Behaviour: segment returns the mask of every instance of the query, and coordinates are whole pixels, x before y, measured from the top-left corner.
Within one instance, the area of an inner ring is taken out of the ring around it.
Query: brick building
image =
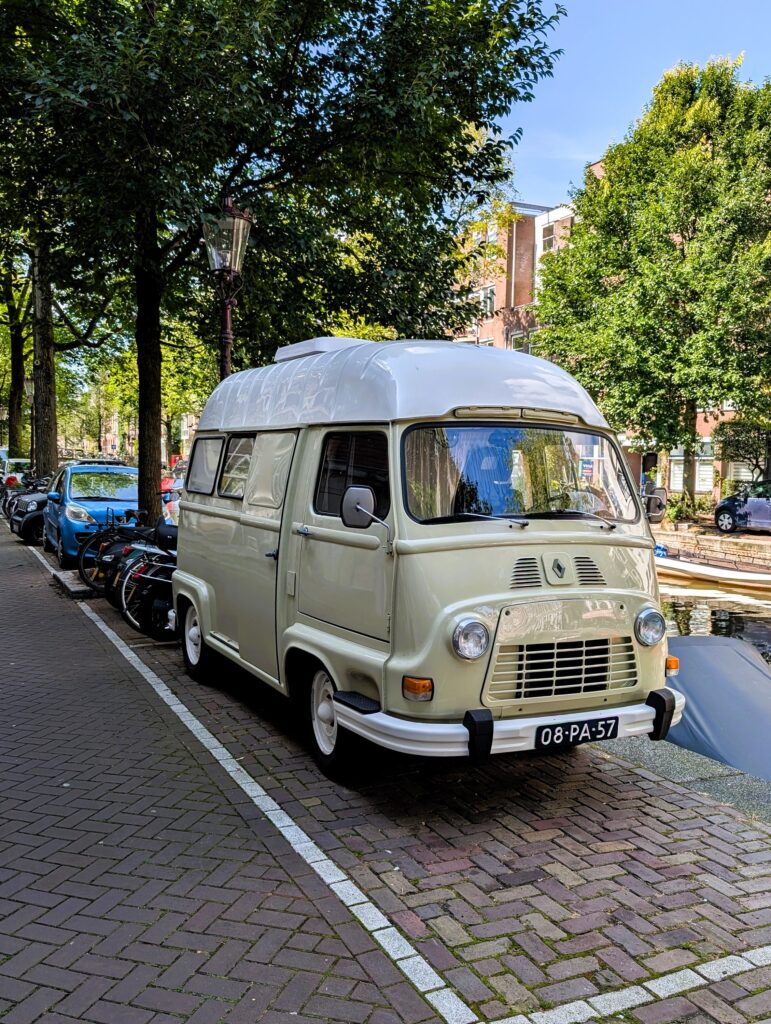
[[[500,259],[491,263],[475,292],[480,304],[480,315],[467,329],[455,336],[455,341],[529,352],[532,334],[538,330],[536,297],[538,286],[538,267],[543,254],[567,244],[575,218],[573,210],[568,206],[549,207],[519,202],[514,206],[519,217],[504,230],[490,228],[487,240],[496,243],[503,253]],[[753,477],[750,467],[742,463],[725,463],[713,458],[711,435],[717,422],[732,417],[734,413],[728,402],[720,410],[699,410],[697,430],[701,440],[701,450],[698,454],[696,490],[698,494],[718,499],[721,479],[748,480]],[[668,466],[659,468],[657,483],[676,493],[682,491],[683,475],[683,449],[673,449],[669,455]],[[656,452],[642,454],[633,450],[633,437],[622,434],[620,438],[635,478],[641,485],[644,473],[657,468]],[[600,162],[590,165],[590,170],[600,178],[604,172]]]

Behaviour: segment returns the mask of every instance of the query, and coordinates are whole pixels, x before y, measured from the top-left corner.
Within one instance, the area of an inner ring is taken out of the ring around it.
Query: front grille
[[[591,558],[586,556],[575,556],[574,563],[579,586],[605,586],[605,580],[599,568]]]
[[[526,644],[502,644],[498,647],[487,693],[489,702],[503,702],[596,692],[613,689],[634,687],[638,680],[632,637],[615,637],[608,639],[574,640]]]
[[[537,557],[520,557],[515,563],[512,573],[510,584],[510,589],[528,588],[541,586],[541,574]]]

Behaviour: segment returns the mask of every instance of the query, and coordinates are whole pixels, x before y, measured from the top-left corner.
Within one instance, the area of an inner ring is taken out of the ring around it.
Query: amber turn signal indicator
[[[403,696],[406,700],[415,701],[429,701],[433,699],[434,684],[431,678],[404,676],[402,682],[402,690]]]
[[[666,676],[676,675],[679,671],[680,664],[679,662],[679,658],[675,656],[670,655],[666,657]]]

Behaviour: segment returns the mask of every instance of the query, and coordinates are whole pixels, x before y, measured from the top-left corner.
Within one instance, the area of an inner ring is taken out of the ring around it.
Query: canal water
[[[676,636],[698,635],[713,635],[737,638],[753,646],[767,662],[771,665],[771,594],[762,594],[752,597],[718,589],[703,590],[681,587],[671,587],[661,584],[662,609],[667,619],[669,635]]]

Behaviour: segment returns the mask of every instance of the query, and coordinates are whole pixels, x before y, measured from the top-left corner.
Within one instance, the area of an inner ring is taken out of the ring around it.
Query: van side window
[[[185,488],[188,492],[209,495],[213,492],[217,468],[223,444],[223,437],[215,438],[200,438],[195,441],[187,477]]]
[[[385,519],[390,507],[390,499],[388,465],[388,444],[386,435],[379,432],[343,432],[326,434],[314,500],[314,509],[319,514],[339,517],[343,495],[347,487],[353,485],[365,485],[371,487],[375,494],[375,515]]]
[[[248,504],[271,509],[279,509],[284,500],[296,438],[296,432],[269,432],[255,435],[252,463],[252,474],[247,486],[245,498]]]
[[[218,494],[222,496],[238,499],[243,499],[246,481],[248,476],[254,440],[254,436],[236,436],[229,438],[221,475]]]

